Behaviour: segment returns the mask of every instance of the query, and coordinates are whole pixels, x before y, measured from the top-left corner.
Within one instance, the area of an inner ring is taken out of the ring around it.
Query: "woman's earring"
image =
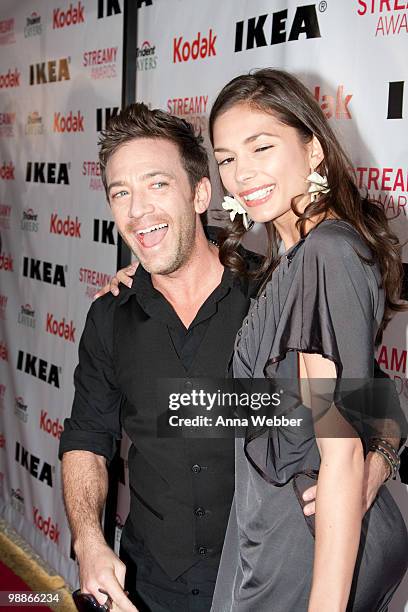
[[[327,177],[320,175],[317,171],[313,171],[306,179],[310,184],[308,192],[311,197],[311,202],[315,201],[317,197],[320,193],[328,193],[330,190],[328,183]]]
[[[222,208],[227,211],[230,211],[230,218],[231,222],[233,222],[237,214],[241,214],[243,217],[243,223],[246,230],[248,230],[253,226],[253,221],[249,217],[246,211],[238,201],[234,198],[230,196],[225,196],[222,204]]]

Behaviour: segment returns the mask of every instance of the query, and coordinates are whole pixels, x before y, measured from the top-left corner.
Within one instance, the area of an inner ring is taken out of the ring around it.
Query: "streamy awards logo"
[[[357,14],[361,17],[367,18],[371,17],[374,22],[374,36],[385,36],[406,35],[408,32],[408,3],[404,0],[357,0],[358,9]]]
[[[0,20],[0,45],[7,45],[12,44],[16,42],[15,31],[15,22],[14,18],[7,18],[9,19]]]
[[[4,294],[0,294],[0,320],[6,320],[7,316],[7,312],[8,296]],[[1,386],[3,385],[0,385],[0,400],[1,398]]]
[[[11,210],[11,206],[4,204],[0,203],[0,229],[7,230],[11,229],[10,228]]]
[[[88,161],[83,161],[82,168],[82,175],[88,179],[88,188],[93,191],[104,191],[103,183],[100,177],[101,177],[100,165],[98,161],[86,160]]]
[[[82,63],[83,67],[88,69],[88,72],[91,78],[96,80],[110,78],[115,78],[118,74],[117,70],[118,48],[117,46],[115,47],[109,47],[96,49],[84,52],[83,55],[83,61]]]
[[[208,101],[208,95],[198,95],[200,96],[180,97],[171,98],[167,100],[167,109],[169,113],[185,119],[194,126],[195,130],[201,130],[203,133],[207,131],[208,123],[207,117]]]
[[[5,112],[0,114],[0,137],[5,137],[10,138],[14,137],[15,133],[16,116],[16,112],[10,113],[12,112]]]
[[[85,294],[87,298],[93,299],[96,292],[102,287],[110,282],[112,277],[110,274],[98,271],[91,269],[81,267],[79,270],[79,282],[85,285]]]
[[[407,207],[408,199],[408,169],[400,167],[373,167],[368,165],[366,166],[360,166],[355,169],[357,175],[358,187],[362,189],[366,188],[370,197],[380,202],[389,218],[402,217],[400,218],[406,220],[408,213]]]

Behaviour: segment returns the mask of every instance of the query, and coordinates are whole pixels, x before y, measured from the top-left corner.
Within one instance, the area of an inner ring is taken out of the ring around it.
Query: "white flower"
[[[249,224],[248,215],[246,211],[238,201],[234,198],[230,196],[225,196],[222,204],[222,208],[227,211],[230,211],[230,220],[233,222],[237,214],[243,214],[243,223],[246,230],[249,228]]]
[[[312,202],[316,198],[319,193],[327,193],[331,190],[328,186],[328,181],[326,176],[321,176],[318,172],[314,171],[308,176],[306,180],[311,183],[308,191],[311,195]]]

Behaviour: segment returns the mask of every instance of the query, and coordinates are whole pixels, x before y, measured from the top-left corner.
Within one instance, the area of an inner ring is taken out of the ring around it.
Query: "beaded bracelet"
[[[377,438],[373,438],[370,443],[369,450],[381,454],[389,466],[390,468],[390,472],[385,482],[390,479],[395,479],[398,473],[400,466],[401,461],[397,451],[390,443],[383,439]]]

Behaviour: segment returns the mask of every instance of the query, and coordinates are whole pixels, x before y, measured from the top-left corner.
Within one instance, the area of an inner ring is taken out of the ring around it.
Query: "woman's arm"
[[[363,446],[350,424],[343,418],[333,404],[328,411],[315,423],[317,442],[321,457],[321,463],[317,486],[316,509],[316,528],[315,551],[312,586],[308,612],[345,612],[348,601],[359,544],[362,518],[362,505],[364,466]],[[308,379],[336,378],[336,371],[334,363],[317,354],[301,354]],[[313,392],[310,401],[314,410]],[[331,437],[320,437],[323,432]]]

